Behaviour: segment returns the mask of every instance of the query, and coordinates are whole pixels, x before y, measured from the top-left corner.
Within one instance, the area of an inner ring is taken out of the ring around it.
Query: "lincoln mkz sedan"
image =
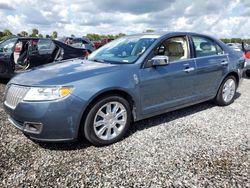
[[[4,105],[9,117],[9,121],[31,139],[41,141],[68,141],[84,137],[97,147],[114,143],[123,138],[131,123],[160,114],[213,99],[218,105],[223,106],[231,104],[234,100],[235,93],[241,79],[244,66],[244,59],[220,41],[208,36],[199,34],[182,32],[169,32],[167,33],[158,33],[142,34],[127,36],[113,41],[93,52],[87,59],[73,59],[63,61],[59,64],[52,64],[25,72],[13,78],[6,86]]]

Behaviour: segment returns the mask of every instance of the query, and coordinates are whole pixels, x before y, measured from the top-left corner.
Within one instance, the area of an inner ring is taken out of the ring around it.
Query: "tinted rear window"
[[[201,57],[215,55],[219,55],[223,54],[223,49],[214,41],[208,38],[199,36],[194,36],[192,37],[195,49],[196,57]]]

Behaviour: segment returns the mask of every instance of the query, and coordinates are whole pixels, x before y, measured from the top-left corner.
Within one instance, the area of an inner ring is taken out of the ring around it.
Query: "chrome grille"
[[[29,89],[28,87],[21,86],[15,85],[11,85],[7,90],[6,92],[5,103],[7,106],[13,109],[15,109],[17,105],[21,102],[27,93]]]

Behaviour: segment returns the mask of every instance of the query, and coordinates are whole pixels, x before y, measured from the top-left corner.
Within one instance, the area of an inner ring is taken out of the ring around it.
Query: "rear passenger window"
[[[197,36],[193,36],[192,38],[194,45],[195,49],[196,57],[201,57],[215,55],[219,55],[223,54],[223,49],[217,44],[213,40],[203,37]]]
[[[38,50],[40,51],[47,50],[53,50],[55,47],[54,43],[50,40],[48,39],[40,39],[37,45],[38,46]]]

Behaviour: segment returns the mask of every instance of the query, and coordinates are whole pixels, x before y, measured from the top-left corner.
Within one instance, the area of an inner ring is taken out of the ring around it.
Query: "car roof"
[[[151,36],[155,35],[156,37],[156,35],[161,37],[169,34],[180,35],[198,35],[209,36],[209,35],[198,33],[193,32],[189,32],[173,31],[166,31],[164,32],[148,32],[135,34],[129,35],[127,36],[148,36],[153,35]]]
[[[35,40],[46,39],[46,38],[32,37],[23,37],[13,36],[11,37],[6,39],[0,42],[6,41],[11,39],[22,40]]]
[[[46,39],[48,38],[46,38],[32,37],[17,37],[20,41],[20,39],[23,40],[21,39],[26,40],[33,40],[31,39],[35,40]]]

